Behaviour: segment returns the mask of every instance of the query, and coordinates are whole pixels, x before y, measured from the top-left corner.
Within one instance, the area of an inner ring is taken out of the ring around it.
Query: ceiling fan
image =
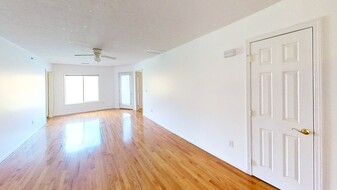
[[[76,54],[73,56],[93,56],[96,58],[94,59],[96,62],[100,62],[101,60],[101,58],[106,58],[116,60],[117,58],[109,56],[102,54],[102,49],[98,48],[93,48],[93,54]]]

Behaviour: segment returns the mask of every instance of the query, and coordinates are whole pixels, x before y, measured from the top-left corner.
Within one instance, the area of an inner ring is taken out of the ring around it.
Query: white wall
[[[2,38],[0,38],[0,119],[0,162],[4,159],[40,128],[44,126],[46,122],[45,107],[45,69],[50,70],[51,66],[44,61],[21,48]]]
[[[144,114],[151,119],[173,132],[205,150],[242,170],[247,169],[246,107],[245,74],[246,70],[245,61],[245,46],[246,40],[256,36],[322,17],[324,22],[323,89],[323,101],[324,111],[323,115],[324,127],[324,189],[337,189],[337,162],[333,162],[337,159],[337,138],[333,138],[332,134],[337,134],[337,82],[336,78],[337,70],[337,0],[284,0],[279,3],[235,23],[190,42],[154,58],[142,62],[134,66],[136,70],[142,69],[144,84]],[[237,47],[240,53],[235,58],[223,59],[223,51]],[[228,140],[233,140],[236,148],[230,148]]]
[[[110,109],[115,107],[115,103],[114,101],[115,97],[114,90],[115,89],[114,76],[115,76],[113,67],[87,66],[63,65],[57,64],[53,64],[53,98],[54,102],[53,107],[54,116],[84,112],[99,110],[104,109]],[[64,96],[64,76],[67,75],[99,75],[99,101],[80,104],[69,105],[65,105]]]

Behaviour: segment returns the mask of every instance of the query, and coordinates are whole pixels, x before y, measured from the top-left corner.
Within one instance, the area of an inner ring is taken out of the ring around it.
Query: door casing
[[[136,71],[135,74],[135,90],[136,94],[135,98],[136,106],[135,105],[137,111],[138,110],[143,108],[143,95],[142,91],[143,87],[143,72],[141,71]],[[140,75],[140,79],[139,77]]]
[[[246,65],[246,96],[247,124],[246,122],[247,130],[247,169],[246,173],[252,175],[252,127],[251,104],[251,64],[250,48],[252,43],[255,42],[271,38],[301,30],[311,28],[313,32],[313,74],[314,106],[314,190],[323,190],[322,181],[323,177],[322,166],[322,131],[322,107],[321,72],[322,48],[321,44],[322,42],[321,31],[322,19],[318,19],[297,25],[291,27],[255,37],[246,41],[247,58]]]
[[[47,69],[45,69],[45,115],[47,119],[49,116],[49,71],[48,73]]]

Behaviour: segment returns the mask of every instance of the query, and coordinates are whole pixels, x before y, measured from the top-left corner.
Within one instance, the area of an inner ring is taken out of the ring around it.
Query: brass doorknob
[[[303,129],[299,130],[295,128],[292,128],[292,130],[295,130],[305,135],[309,135],[311,133],[310,130],[306,129]]]

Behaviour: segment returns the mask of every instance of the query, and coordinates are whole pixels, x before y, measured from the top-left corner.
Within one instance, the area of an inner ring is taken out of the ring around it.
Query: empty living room
[[[337,0],[151,0],[63,0],[59,1],[43,0],[2,0],[0,4],[0,190],[221,190],[337,190],[337,138],[333,137],[337,130]]]

